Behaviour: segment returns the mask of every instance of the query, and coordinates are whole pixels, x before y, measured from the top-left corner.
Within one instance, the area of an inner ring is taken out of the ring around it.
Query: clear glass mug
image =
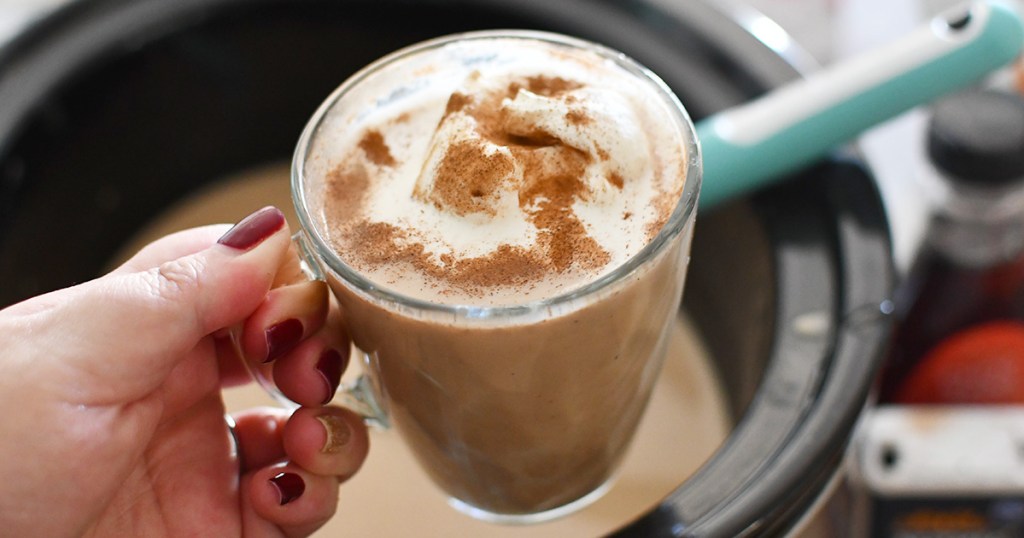
[[[700,155],[693,124],[677,98],[654,74],[621,53],[595,44],[555,34],[526,31],[486,31],[449,36],[417,44],[384,57],[355,74],[331,94],[311,118],[299,141],[292,165],[292,195],[301,229],[295,236],[309,277],[327,281],[340,305],[364,373],[354,384],[343,388],[336,399],[362,413],[373,424],[396,427],[426,472],[448,494],[452,507],[479,519],[503,523],[534,523],[565,515],[596,500],[607,489],[635,431],[662,365],[669,328],[681,301],[701,179]],[[319,209],[323,204],[323,163],[319,153],[324,126],[415,91],[417,85],[409,64],[454,44],[471,51],[473,41],[502,39],[542,41],[560,47],[588,51],[610,61],[656,91],[683,144],[686,178],[682,193],[667,223],[646,247],[618,268],[571,292],[525,304],[496,307],[440,304],[402,295],[377,284],[348,265],[328,242]],[[288,402],[273,386],[271,365],[254,366],[254,377],[282,402]],[[396,86],[387,94],[363,91],[369,82],[392,81]]]

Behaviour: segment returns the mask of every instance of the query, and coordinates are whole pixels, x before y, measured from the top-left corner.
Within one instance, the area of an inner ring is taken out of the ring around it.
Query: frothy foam
[[[449,304],[502,305],[528,302],[568,292],[618,267],[642,249],[664,225],[682,193],[687,155],[670,106],[652,85],[638,83],[635,75],[597,54],[537,41],[497,39],[458,42],[428,53],[404,58],[374,73],[345,97],[347,105],[335,108],[321,126],[307,159],[305,175],[322,189],[324,232],[346,262],[382,286],[412,297]]]

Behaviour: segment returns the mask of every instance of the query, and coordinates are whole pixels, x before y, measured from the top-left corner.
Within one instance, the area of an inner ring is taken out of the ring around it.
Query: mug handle
[[[355,379],[341,385],[332,400],[361,415],[368,425],[386,429],[390,427],[388,417],[376,395],[373,382],[365,373],[360,373]],[[327,287],[325,274],[304,232],[299,230],[292,237],[292,241],[286,261],[274,283],[273,288],[303,281],[316,281]],[[235,352],[253,379],[277,402],[283,407],[292,412],[300,406],[284,396],[273,381],[273,371],[274,363],[256,364],[246,359],[241,348],[241,327],[237,326],[230,331],[230,338]],[[353,355],[366,355],[353,344],[351,351]]]

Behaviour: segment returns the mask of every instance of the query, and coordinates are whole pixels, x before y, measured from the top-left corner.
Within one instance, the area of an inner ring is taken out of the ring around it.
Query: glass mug
[[[527,31],[485,31],[448,36],[408,47],[378,60],[344,82],[317,110],[301,135],[292,165],[292,194],[300,227],[296,240],[308,277],[326,281],[339,303],[364,373],[335,398],[378,425],[395,427],[432,480],[446,492],[453,507],[476,518],[499,523],[534,523],[562,516],[591,503],[606,491],[637,427],[661,367],[670,326],[681,300],[701,179],[700,156],[692,122],[678,100],[659,78],[626,56],[602,46],[555,34]],[[504,306],[438,304],[395,292],[377,284],[347,264],[331,246],[318,213],[323,204],[323,136],[325,124],[343,121],[416,91],[416,62],[443,51],[452,57],[451,47],[463,47],[465,64],[477,61],[472,44],[481,40],[531,40],[596,54],[656,91],[682,144],[686,182],[668,222],[644,249],[613,271],[569,292],[528,303]],[[273,386],[272,365],[250,365],[256,379],[282,403],[288,402]],[[387,93],[364,91],[370,84],[383,82],[396,85]]]

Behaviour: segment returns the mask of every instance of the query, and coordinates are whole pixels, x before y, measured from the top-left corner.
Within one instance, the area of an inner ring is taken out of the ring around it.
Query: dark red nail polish
[[[322,403],[327,404],[333,397],[340,383],[341,376],[345,366],[345,361],[339,352],[333,349],[327,349],[321,354],[315,368],[322,378],[326,386],[326,396]]]
[[[278,493],[279,497],[279,504],[283,506],[293,501],[301,496],[306,488],[303,479],[298,474],[284,472],[277,474],[268,481],[274,486]]]
[[[267,328],[265,332],[267,347],[267,356],[263,362],[269,362],[288,352],[298,344],[302,337],[303,333],[303,325],[298,319],[290,318]]]
[[[243,251],[251,249],[284,226],[285,220],[283,213],[275,207],[269,206],[261,209],[244,218],[229,230],[219,239],[218,243]]]

